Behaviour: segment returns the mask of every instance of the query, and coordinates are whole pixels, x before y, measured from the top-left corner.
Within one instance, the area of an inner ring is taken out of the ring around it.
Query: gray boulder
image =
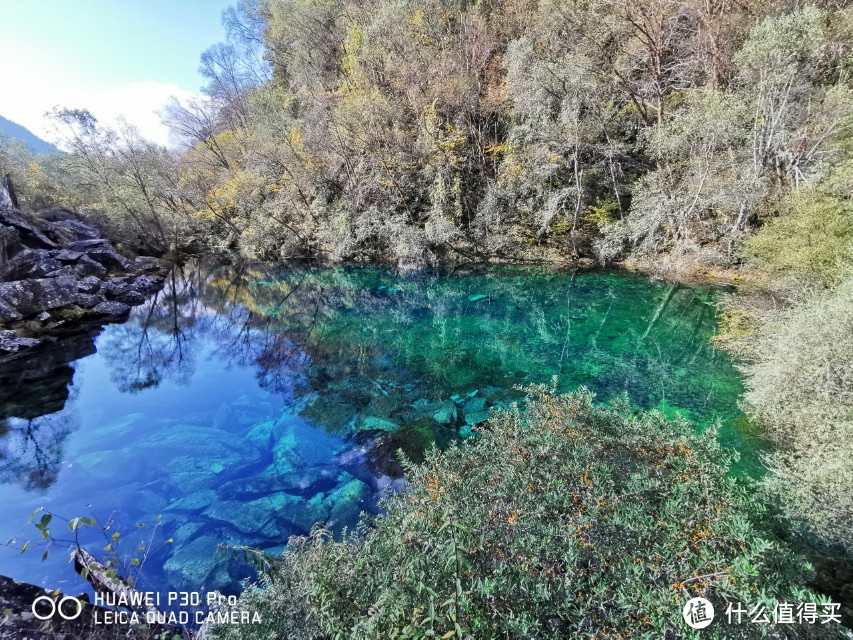
[[[52,256],[56,259],[63,262],[70,262],[72,263],[78,260],[84,255],[83,252],[66,249],[61,250],[52,252]]]
[[[88,257],[104,266],[108,269],[119,269],[126,270],[130,267],[131,263],[128,259],[123,256],[110,246],[97,246],[93,247],[86,252]]]
[[[3,323],[21,319],[23,316],[0,295],[0,323]]]
[[[0,224],[14,228],[19,232],[21,240],[24,244],[36,248],[43,248],[54,249],[59,246],[42,233],[33,222],[27,219],[21,212],[11,209],[0,209]]]
[[[24,317],[38,314],[44,311],[73,304],[73,297],[77,292],[77,283],[75,278],[66,276],[36,280],[24,280],[0,283],[0,298]]]
[[[164,274],[166,270],[158,259],[150,256],[138,256],[134,259],[130,269],[132,273],[159,273]]]
[[[100,295],[90,293],[78,292],[73,297],[74,304],[85,309],[90,309],[105,301],[103,297]]]
[[[63,276],[68,276],[72,277],[77,278],[77,275],[73,269],[70,265],[65,265],[55,270],[50,272],[45,275],[46,278],[53,278]]]
[[[45,277],[49,273],[62,268],[62,263],[55,259],[45,249],[26,249],[16,255],[0,267],[0,281],[11,281]]]
[[[40,213],[37,217],[20,210],[7,176],[0,184],[0,324],[22,321],[15,330],[36,333],[38,338],[60,326],[63,334],[76,328],[72,325],[77,318],[83,318],[83,326],[126,319],[132,305],[143,304],[148,294],[159,289],[167,270],[154,258],[143,257],[131,262],[117,251],[107,239],[101,238],[99,230],[76,219],[73,213],[60,209]],[[122,276],[102,285],[109,273]],[[10,346],[12,338],[7,335],[5,341]]]
[[[101,280],[99,278],[92,276],[87,276],[78,281],[77,286],[77,290],[81,293],[91,294],[96,292],[101,288],[102,284]]]
[[[9,330],[0,330],[0,353],[13,354],[31,348],[40,344],[40,340],[34,338],[20,337],[13,331]]]
[[[84,253],[90,258],[108,268],[114,268],[127,270],[132,263],[126,258],[118,253],[106,239],[88,239],[68,243],[66,248],[75,251],[79,251]]]
[[[111,246],[108,240],[101,238],[95,239],[88,239],[70,242],[65,248],[76,251],[87,252],[91,249],[97,247],[107,247]]]
[[[6,262],[14,254],[21,249],[20,236],[18,230],[13,227],[0,224],[0,265]]]
[[[139,305],[145,302],[145,296],[140,293],[136,291],[129,291],[119,295],[114,298],[114,299],[119,302],[130,305]]]
[[[106,268],[98,262],[97,262],[86,255],[83,255],[74,266],[74,270],[79,276],[84,278],[89,276],[93,276],[99,279],[104,277],[107,272]]]
[[[84,240],[90,240],[100,238],[100,232],[96,229],[72,219],[67,219],[59,221],[46,221],[42,223],[42,231],[50,238],[59,244],[66,245],[72,242]]]
[[[133,280],[132,286],[134,290],[143,293],[151,293],[160,289],[161,287],[161,280],[149,275],[140,275]]]
[[[105,301],[98,304],[91,309],[91,313],[107,318],[120,319],[125,317],[130,313],[131,307],[127,304],[116,301]]]

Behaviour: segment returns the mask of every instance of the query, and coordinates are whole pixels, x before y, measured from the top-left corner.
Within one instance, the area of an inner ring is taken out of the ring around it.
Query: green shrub
[[[768,458],[768,466],[775,472],[768,481],[777,491],[786,510],[795,519],[804,521],[824,542],[842,546],[853,557],[853,370],[853,278],[848,278],[832,293],[794,307],[783,314],[773,327],[764,332],[755,349],[755,362],[746,368],[747,380],[746,406],[780,447]]]
[[[812,189],[799,194],[793,194],[786,199],[781,215],[772,219],[744,244],[743,251],[747,260],[776,277],[791,277],[808,280],[822,286],[831,286],[838,283],[843,274],[853,263],[853,206],[848,196],[840,197],[829,189]]]
[[[543,386],[527,389],[532,397],[525,412],[515,409],[496,414],[473,443],[428,452],[423,465],[406,464],[409,490],[387,497],[387,513],[338,542],[320,528],[308,538],[292,538],[289,549],[261,585],[248,588],[237,606],[262,615],[265,628],[226,626],[213,630],[216,638],[549,638],[553,637],[674,638],[689,633],[680,612],[687,598],[702,595],[711,600],[724,622],[726,602],[759,603],[814,601],[819,598],[794,586],[808,574],[806,565],[756,531],[750,519],[763,510],[741,483],[726,473],[734,454],[720,448],[714,429],[698,434],[683,419],[668,420],[657,411],[635,414],[624,397],[606,407],[593,404],[593,395],[584,389],[562,397]],[[713,623],[703,637],[753,637],[760,628]],[[773,625],[763,627],[769,637],[784,637]],[[818,624],[813,633],[829,633]]]

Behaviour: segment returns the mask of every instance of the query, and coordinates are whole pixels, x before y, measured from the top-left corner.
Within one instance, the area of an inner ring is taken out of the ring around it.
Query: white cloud
[[[175,143],[170,138],[168,128],[163,125],[157,112],[162,110],[172,95],[183,101],[200,95],[185,90],[172,83],[162,83],[154,81],[135,82],[109,87],[85,87],[64,85],[61,80],[42,84],[35,84],[32,78],[21,77],[15,78],[13,70],[12,77],[4,78],[4,84],[14,90],[0,92],[0,114],[26,127],[41,138],[57,143],[51,122],[43,115],[56,106],[88,109],[99,121],[108,126],[114,126],[118,117],[122,116],[138,128],[143,136],[161,145],[171,146]]]

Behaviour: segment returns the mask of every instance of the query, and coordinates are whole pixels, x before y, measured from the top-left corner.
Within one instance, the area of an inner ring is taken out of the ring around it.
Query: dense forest
[[[0,143],[0,160],[29,208],[59,206],[79,212],[105,229],[126,248],[169,255],[215,253],[272,261],[293,258],[394,262],[401,270],[451,263],[498,260],[621,264],[683,277],[725,277],[738,283],[738,293],[723,303],[716,345],[735,355],[746,373],[745,409],[777,446],[767,458],[767,485],[787,522],[786,534],[829,558],[853,558],[853,246],[853,6],[842,0],[477,0],[242,0],[223,15],[228,39],[202,54],[201,69],[208,82],[201,100],[172,103],[162,114],[181,145],[169,150],[144,140],[131,125],[106,129],[85,110],[58,108],[52,114],[68,154],[34,157],[21,146]]]
[[[729,0],[430,2],[244,0],[224,14],[228,40],[203,53],[201,70],[209,80],[203,100],[173,104],[162,114],[183,146],[171,152],[143,140],[131,126],[108,131],[83,110],[56,109],[54,121],[70,155],[34,159],[6,150],[3,155],[23,196],[31,203],[51,203],[104,216],[129,245],[158,251],[221,248],[264,260],[305,255],[341,259],[378,258],[416,266],[461,259],[530,258],[663,259],[668,267],[719,269],[749,258],[768,258],[771,267],[834,271],[852,236],[845,210],[851,169],[847,135],[851,121],[850,48],[853,14],[842,3],[736,2]],[[775,255],[779,236],[795,241],[799,251]],[[743,241],[759,228],[765,231],[746,247]]]

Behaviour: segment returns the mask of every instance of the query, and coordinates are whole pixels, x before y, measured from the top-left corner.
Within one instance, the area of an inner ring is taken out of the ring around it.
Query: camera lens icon
[[[32,612],[35,617],[40,620],[48,620],[58,613],[60,617],[66,620],[74,620],[80,616],[83,610],[83,604],[78,598],[71,596],[65,596],[57,602],[51,597],[45,595],[35,598],[31,607]],[[37,610],[37,606],[41,601],[46,604],[39,607],[41,613]],[[45,613],[46,607],[49,613]]]

